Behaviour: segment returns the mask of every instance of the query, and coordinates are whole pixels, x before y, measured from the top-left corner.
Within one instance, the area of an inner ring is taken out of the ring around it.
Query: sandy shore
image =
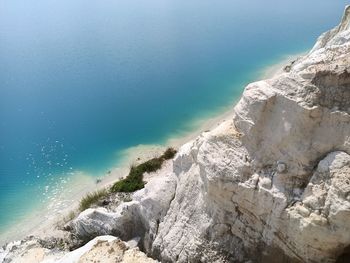
[[[61,188],[60,194],[54,198],[40,209],[29,214],[26,219],[22,220],[17,223],[5,233],[0,234],[0,245],[11,241],[20,239],[28,235],[33,235],[44,236],[52,234],[57,224],[63,220],[72,211],[77,210],[81,198],[87,193],[110,186],[114,182],[127,175],[130,165],[134,163],[143,161],[159,155],[169,146],[177,148],[196,137],[205,131],[211,130],[226,120],[233,117],[233,106],[238,102],[239,98],[231,104],[220,110],[212,117],[195,120],[191,122],[192,131],[170,136],[164,145],[139,145],[128,149],[122,152],[122,159],[119,163],[118,167],[113,168],[105,176],[101,176],[100,182],[96,182],[96,177],[77,171]],[[282,72],[283,68],[302,54],[286,56],[281,61],[273,65],[264,68],[259,75],[259,79],[266,79]]]

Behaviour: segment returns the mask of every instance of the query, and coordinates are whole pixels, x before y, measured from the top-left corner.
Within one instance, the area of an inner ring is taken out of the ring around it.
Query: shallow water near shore
[[[336,25],[347,1],[297,1],[282,3],[278,0],[258,1],[229,0],[209,1],[119,1],[65,0],[35,1],[3,0],[0,4],[0,203],[2,210],[0,217],[0,234],[35,211],[43,209],[48,203],[59,202],[62,191],[70,187],[85,187],[99,177],[106,175],[107,171],[125,162],[124,154],[126,149],[141,144],[166,144],[171,138],[183,136],[198,128],[199,124],[193,121],[212,117],[230,106],[238,99],[245,85],[261,77],[261,69],[278,62],[287,54],[299,53],[310,49],[318,35]],[[53,210],[61,208],[64,204],[59,203]]]

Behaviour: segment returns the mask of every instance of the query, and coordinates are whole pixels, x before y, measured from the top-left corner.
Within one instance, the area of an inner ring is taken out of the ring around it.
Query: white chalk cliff
[[[335,262],[349,250],[350,244],[350,7],[347,7],[340,25],[320,37],[311,52],[286,67],[285,71],[271,79],[253,83],[247,86],[235,110],[232,120],[226,121],[212,131],[204,133],[196,139],[181,147],[172,164],[165,167],[141,190],[135,193],[132,202],[123,203],[114,211],[109,211],[104,208],[89,209],[80,214],[71,224],[78,238],[88,240],[101,235],[114,235],[125,241],[140,237],[139,247],[149,256],[162,262]],[[11,252],[7,252],[7,259],[11,258]]]

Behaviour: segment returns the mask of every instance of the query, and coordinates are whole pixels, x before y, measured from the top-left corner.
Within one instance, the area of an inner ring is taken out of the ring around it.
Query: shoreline
[[[109,186],[116,181],[127,175],[129,168],[132,163],[144,161],[159,155],[168,147],[178,148],[189,141],[194,139],[205,131],[213,129],[233,116],[233,108],[241,97],[237,97],[230,104],[218,110],[209,117],[204,117],[196,119],[190,121],[192,128],[188,131],[169,135],[164,144],[154,145],[140,145],[126,149],[121,154],[122,158],[117,167],[112,167],[109,173],[105,174],[102,178],[97,178],[77,170],[68,182],[69,187],[67,187],[63,190],[58,198],[44,205],[43,209],[32,211],[25,219],[15,223],[4,233],[0,234],[0,245],[32,235],[44,237],[55,232],[56,225],[67,217],[70,212],[78,209],[78,206],[81,199],[86,194]],[[264,67],[257,75],[257,80],[270,78],[283,72],[283,67],[301,56],[305,55],[305,51],[294,55],[287,55],[283,57],[276,63]],[[100,179],[100,183],[96,183],[96,179]]]

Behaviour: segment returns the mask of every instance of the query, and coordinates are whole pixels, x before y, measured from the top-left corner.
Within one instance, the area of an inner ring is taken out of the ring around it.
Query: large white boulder
[[[172,171],[172,165],[167,165],[159,172],[162,176],[153,176],[143,189],[138,191],[132,197],[133,201],[129,202],[123,203],[114,211],[108,211],[104,208],[93,208],[83,211],[71,224],[75,234],[81,239],[85,240],[89,240],[94,237],[101,235],[106,235],[110,234],[118,236],[124,240],[128,240],[137,237],[142,237],[142,245],[149,248],[158,230],[158,226],[165,215],[175,194],[176,184],[176,178]]]

